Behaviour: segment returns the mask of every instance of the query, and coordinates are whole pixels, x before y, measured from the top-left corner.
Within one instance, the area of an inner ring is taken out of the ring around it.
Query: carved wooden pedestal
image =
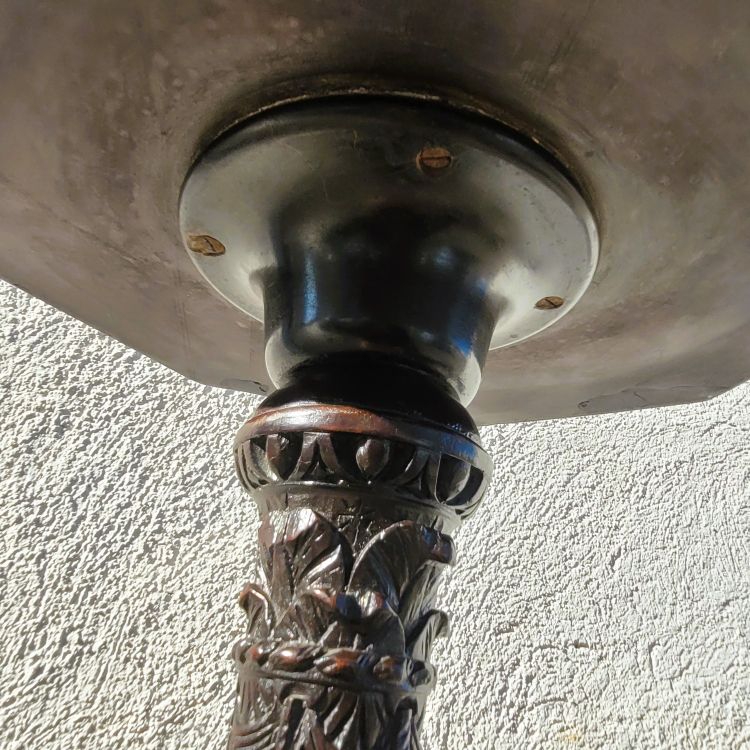
[[[247,636],[234,648],[240,677],[230,747],[263,750],[405,750],[419,747],[418,732],[435,674],[429,660],[432,643],[447,627],[447,617],[434,607],[436,580],[455,555],[449,533],[478,505],[490,468],[466,409],[479,389],[487,352],[532,336],[565,315],[585,292],[594,271],[599,246],[592,214],[566,170],[535,143],[485,117],[446,109],[424,101],[364,96],[288,104],[251,118],[216,141],[195,163],[183,187],[180,210],[184,242],[197,268],[217,291],[263,325],[265,368],[277,390],[240,432],[235,449],[241,482],[254,496],[261,514],[262,581],[247,585],[240,599],[249,619]]]
[[[427,696],[436,678],[429,658],[433,640],[447,630],[447,615],[434,607],[439,573],[455,559],[450,531],[475,509],[483,493],[491,466],[479,444],[470,418],[458,404],[451,402],[441,415],[413,409],[394,413],[357,404],[321,402],[282,392],[263,405],[239,432],[235,447],[237,469],[243,485],[251,492],[260,510],[261,581],[247,584],[239,600],[248,617],[247,635],[233,649],[240,675],[229,748],[291,750],[355,749],[406,750],[420,747],[418,735]],[[437,406],[448,404],[448,396],[440,394]]]
[[[242,432],[237,444],[238,471],[262,513],[263,580],[246,588],[241,601],[249,617],[248,637],[235,649],[241,676],[231,744],[236,748],[377,748],[418,746],[417,731],[433,676],[428,650],[446,619],[432,608],[438,572],[453,559],[450,531],[479,501],[489,468],[461,402],[483,423],[557,418],[699,401],[715,396],[750,377],[750,211],[748,3],[643,3],[631,14],[623,3],[487,2],[149,2],[75,0],[69,3],[0,1],[7,52],[0,81],[5,106],[0,124],[0,276],[182,374],[205,384],[272,396]]]

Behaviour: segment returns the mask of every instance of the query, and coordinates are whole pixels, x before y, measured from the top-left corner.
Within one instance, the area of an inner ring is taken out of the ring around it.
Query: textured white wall
[[[482,431],[497,468],[485,505],[458,535],[459,562],[442,588],[442,600],[453,616],[453,636],[435,649],[441,680],[427,718],[424,747],[436,750],[475,748],[737,748],[750,746],[750,496],[749,483],[750,387],[745,386],[707,404],[585,419],[507,426]],[[2,433],[1,437],[0,748],[215,749],[223,747],[234,685],[228,647],[243,627],[235,596],[255,563],[256,512],[234,479],[229,448],[236,429],[253,407],[249,397],[197,386],[10,287],[0,285]]]

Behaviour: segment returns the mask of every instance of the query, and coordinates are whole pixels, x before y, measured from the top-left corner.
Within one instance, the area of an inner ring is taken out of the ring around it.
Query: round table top
[[[699,0],[678,6],[650,2],[526,0],[433,3],[423,0],[351,4],[289,0],[276,3],[120,2],[21,3],[0,0],[3,64],[0,91],[6,104],[0,123],[0,276],[192,379],[210,384],[258,393],[269,390],[262,325],[214,291],[183,250],[178,221],[179,193],[196,155],[229,126],[277,102],[348,92],[409,94],[477,109],[531,136],[571,169],[590,194],[600,235],[600,258],[591,286],[572,311],[546,330],[514,345],[491,350],[471,412],[480,423],[572,416],[687,402],[713,397],[750,376],[750,5]]]

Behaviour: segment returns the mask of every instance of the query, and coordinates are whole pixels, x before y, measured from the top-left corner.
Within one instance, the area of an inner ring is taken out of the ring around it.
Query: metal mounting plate
[[[390,1],[346,6],[333,2],[232,3],[208,6],[201,0],[167,4],[136,0],[103,4],[94,0],[25,3],[0,1],[0,25],[3,59],[0,93],[6,106],[0,125],[0,276],[197,381],[256,392],[267,386],[261,326],[215,292],[185,255],[176,212],[183,179],[198,154],[230,125],[278,101],[355,91],[415,94],[486,112],[539,141],[582,179],[593,200],[601,244],[599,265],[589,290],[572,311],[551,328],[516,345],[491,351],[471,413],[482,423],[585,414],[693,401],[713,396],[750,377],[750,130],[750,46],[747,33],[750,6],[701,0],[678,6],[653,3],[476,0],[467,11],[466,2]]]
[[[478,353],[518,343],[555,323],[575,306],[590,283],[599,251],[594,220],[580,193],[549,156],[490,121],[420,102],[359,96],[288,106],[254,119],[210,147],[193,168],[182,192],[180,213],[183,236],[190,256],[210,283],[231,302],[258,321],[264,321],[265,295],[279,295],[278,286],[267,279],[299,269],[306,287],[297,291],[299,309],[289,316],[306,319],[305,339],[315,335],[330,353],[340,341],[332,337],[332,328],[345,329],[350,348],[356,352],[374,346],[365,331],[353,342],[352,330],[358,323],[391,331],[390,341],[414,339],[414,331],[423,342],[449,341],[464,354],[478,348],[467,318],[483,309],[495,322]],[[463,395],[470,401],[479,385],[479,364],[472,362],[473,372],[461,377]]]
[[[367,96],[335,101],[313,102],[268,114],[245,125],[204,154],[191,172],[181,198],[181,227],[189,254],[202,273],[220,293],[258,321],[264,320],[262,274],[278,260],[273,240],[289,217],[281,212],[293,201],[304,201],[315,225],[330,221],[346,221],[353,215],[382,206],[421,204],[429,214],[455,213],[479,222],[489,247],[471,248],[498,258],[488,282],[503,301],[489,348],[493,349],[519,342],[550,326],[573,308],[590,283],[599,253],[594,219],[575,187],[544,156],[480,119],[464,117],[437,107]],[[192,243],[207,236],[220,239],[222,251],[189,248]],[[453,238],[443,235],[434,251],[439,254]],[[431,159],[434,167],[419,163]]]

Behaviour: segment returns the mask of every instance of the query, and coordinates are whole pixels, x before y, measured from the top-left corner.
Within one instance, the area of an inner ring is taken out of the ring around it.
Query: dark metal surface
[[[490,461],[473,436],[475,430],[467,413],[424,376],[400,384],[406,403],[421,402],[425,391],[430,394],[429,416],[411,408],[366,406],[318,401],[315,376],[274,394],[242,428],[235,443],[236,466],[244,487],[252,493],[260,512],[261,582],[246,585],[239,600],[248,617],[247,633],[233,650],[239,674],[230,749],[416,750],[426,699],[437,678],[429,659],[433,641],[447,630],[448,616],[435,608],[435,591],[441,571],[454,561],[454,544],[448,533],[476,508],[489,479]],[[351,377],[324,370],[320,371],[336,393],[357,390],[366,399],[373,383],[361,376],[353,390]]]
[[[261,326],[217,295],[190,262],[180,244],[177,209],[180,187],[196,155],[230,124],[280,100],[355,89],[409,92],[481,109],[540,140],[574,171],[591,193],[602,236],[601,259],[591,289],[571,313],[552,328],[531,339],[490,353],[472,413],[482,422],[576,415],[710,398],[750,375],[750,211],[750,128],[750,7],[745,3],[697,1],[682,3],[517,1],[356,3],[288,1],[271,3],[161,2],[4,2],[0,3],[0,93],[5,104],[0,130],[0,275],[188,376],[209,383],[256,391],[267,385]]]
[[[488,350],[515,344],[549,327],[574,308],[591,281],[599,251],[595,223],[581,193],[549,155],[490,120],[417,101],[363,96],[331,98],[278,108],[242,124],[203,153],[187,179],[180,201],[181,226],[188,254],[216,290],[265,327],[265,360],[271,381],[278,387],[288,380],[292,369],[319,359],[352,352],[367,352],[432,371],[446,380],[463,403],[469,403],[477,391]],[[548,304],[554,291],[559,304]]]

